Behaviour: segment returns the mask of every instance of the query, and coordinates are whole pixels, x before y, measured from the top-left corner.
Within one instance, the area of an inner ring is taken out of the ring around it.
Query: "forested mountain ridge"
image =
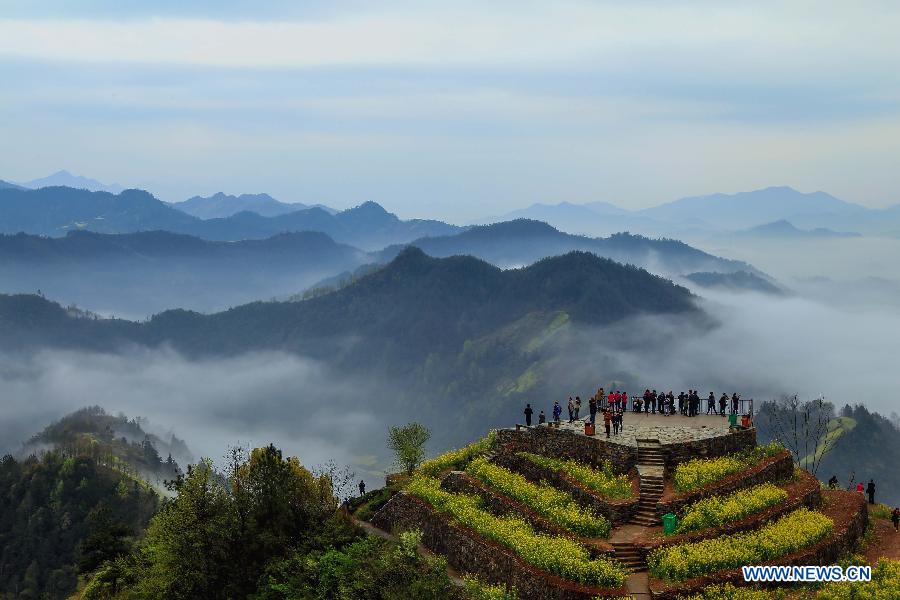
[[[172,436],[169,444],[145,432],[138,421],[106,414],[99,406],[80,410],[50,425],[30,439],[23,448],[21,458],[6,456],[0,460],[0,596],[20,599],[66,599],[75,591],[79,575],[91,572],[103,563],[128,553],[159,506],[159,497],[149,484],[160,486],[163,479],[177,479],[182,472],[169,452],[190,456],[183,442]],[[165,459],[159,455],[158,448],[168,452]]]
[[[165,311],[144,322],[72,318],[58,305],[33,296],[0,296],[0,326],[8,343],[24,343],[113,348],[122,343],[154,344],[167,343],[190,354],[229,353],[258,349],[274,349],[330,355],[347,335],[393,349],[388,353],[413,356],[423,351],[434,352],[458,347],[464,340],[486,334],[529,314],[563,312],[585,325],[606,323],[643,312],[687,313],[696,310],[690,292],[646,271],[580,252],[544,259],[528,267],[505,271],[473,257],[431,258],[416,248],[407,248],[387,266],[337,291],[301,302],[255,302],[209,316],[182,310]]]
[[[313,207],[273,216],[266,216],[244,211],[227,217],[204,220],[180,211],[141,190],[128,190],[115,194],[62,187],[48,187],[35,190],[0,188],[0,233],[29,233],[39,235],[60,236],[71,230],[84,229],[104,233],[128,233],[159,230],[188,234],[205,239],[223,241],[267,238],[284,232],[313,231],[324,232],[336,240],[368,250],[378,249],[390,244],[402,243],[424,236],[446,235],[462,229],[439,221],[418,219],[402,220],[373,202],[366,202],[356,207],[333,214],[321,208]]]
[[[605,238],[592,238],[562,232],[544,222],[526,219],[510,221],[474,227],[454,235],[417,239],[407,245],[420,248],[431,256],[442,257],[457,255],[472,255],[502,267],[527,265],[547,256],[554,256],[577,250],[589,252],[625,264],[632,264],[660,274],[684,274],[697,271],[733,272],[740,271],[756,272],[754,268],[746,263],[714,256],[676,240],[668,239],[653,239],[627,233],[617,233]],[[404,245],[387,247],[378,256],[387,261],[401,251]]]

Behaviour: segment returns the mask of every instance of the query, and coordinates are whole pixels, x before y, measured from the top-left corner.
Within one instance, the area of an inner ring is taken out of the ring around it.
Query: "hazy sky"
[[[62,168],[103,181],[147,188],[169,201],[212,192],[267,192],[288,201],[321,202],[341,208],[374,199],[403,216],[435,216],[460,222],[540,202],[605,200],[635,209],[686,195],[737,191],[782,184],[808,191],[820,189],[872,207],[900,202],[900,5],[891,1],[821,1],[726,3],[717,1],[517,2],[213,2],[61,1],[0,1],[0,178],[23,182]]]

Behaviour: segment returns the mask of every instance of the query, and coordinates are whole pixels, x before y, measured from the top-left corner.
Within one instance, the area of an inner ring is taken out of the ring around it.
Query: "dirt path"
[[[865,554],[867,561],[871,564],[875,564],[879,558],[885,557],[900,561],[900,533],[896,532],[893,527],[891,521],[883,519],[873,518],[871,520],[875,530],[873,536],[866,548]]]

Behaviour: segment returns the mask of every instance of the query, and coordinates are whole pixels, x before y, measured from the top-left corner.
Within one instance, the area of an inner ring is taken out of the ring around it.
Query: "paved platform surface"
[[[623,415],[623,429],[618,435],[612,434],[609,439],[613,442],[630,446],[638,446],[638,440],[648,439],[659,440],[660,444],[674,443],[716,437],[728,432],[728,417],[705,415],[691,417],[630,412]],[[560,426],[560,430],[569,430],[583,435],[585,416],[571,424],[564,418]],[[599,414],[596,421],[597,437],[606,437],[603,426],[602,418]]]

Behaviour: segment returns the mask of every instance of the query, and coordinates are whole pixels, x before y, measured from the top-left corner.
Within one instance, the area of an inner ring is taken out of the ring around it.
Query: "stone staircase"
[[[614,558],[634,572],[643,572],[647,570],[647,566],[645,560],[632,542],[624,541],[618,542],[614,541],[610,544],[614,547]]]
[[[637,465],[640,476],[640,495],[638,507],[630,522],[634,524],[646,527],[656,526],[660,524],[656,511],[656,505],[663,492],[663,488],[665,464],[665,456],[658,440],[639,440]]]

